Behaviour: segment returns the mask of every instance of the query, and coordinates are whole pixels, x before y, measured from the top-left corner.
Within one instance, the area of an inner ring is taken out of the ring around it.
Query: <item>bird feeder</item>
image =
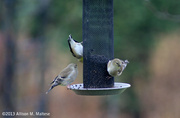
[[[74,91],[76,94],[81,95],[111,95],[121,93],[127,88],[131,86],[130,85],[126,83],[114,83],[114,77],[110,76],[107,71],[107,65],[108,61],[114,58],[113,31],[113,0],[83,0],[83,84],[75,84],[70,86],[70,89]]]

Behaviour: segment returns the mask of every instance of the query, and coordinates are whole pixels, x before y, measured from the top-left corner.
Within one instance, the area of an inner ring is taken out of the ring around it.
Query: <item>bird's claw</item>
[[[67,87],[67,90],[71,90],[71,88],[69,84]]]

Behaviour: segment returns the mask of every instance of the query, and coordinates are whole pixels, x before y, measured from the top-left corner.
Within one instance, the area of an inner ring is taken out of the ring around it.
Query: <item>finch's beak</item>
[[[118,63],[117,62],[118,67],[120,67],[122,66]]]

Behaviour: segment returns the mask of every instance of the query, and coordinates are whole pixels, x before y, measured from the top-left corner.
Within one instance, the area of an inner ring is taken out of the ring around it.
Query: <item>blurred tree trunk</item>
[[[34,27],[37,29],[33,29],[31,30],[35,33],[33,34],[32,34],[35,40],[38,47],[37,48],[38,57],[39,63],[40,76],[39,91],[40,94],[39,103],[38,107],[36,111],[44,112],[47,111],[48,104],[47,99],[48,101],[48,97],[45,93],[44,88],[45,80],[44,82],[46,70],[48,62],[47,58],[46,57],[47,45],[47,41],[45,35],[46,25],[47,27],[48,21],[48,11],[50,0],[40,0],[39,3],[39,8],[35,17],[35,22],[37,26]]]
[[[5,37],[5,44],[4,44],[6,49],[5,50],[5,66],[4,73],[2,81],[2,90],[3,96],[2,94],[3,105],[4,111],[14,111],[16,110],[15,105],[16,101],[16,87],[14,73],[15,75],[16,63],[16,39],[14,25],[14,20],[16,11],[15,10],[15,5],[16,1],[14,0],[5,0],[2,2],[3,10],[3,30]]]
[[[119,102],[116,96],[111,96],[106,98],[107,106],[107,115],[106,113],[107,118],[119,118],[119,114],[120,110],[119,111],[119,106],[118,102]]]

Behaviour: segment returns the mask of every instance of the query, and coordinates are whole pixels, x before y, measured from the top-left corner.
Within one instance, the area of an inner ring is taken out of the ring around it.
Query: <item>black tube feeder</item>
[[[70,85],[70,89],[73,90],[76,94],[81,95],[110,95],[117,94],[123,92],[126,88],[130,87],[130,85],[125,83],[114,83],[114,77],[110,76],[107,71],[107,64],[109,60],[114,58],[114,54],[113,35],[113,0],[83,0],[83,84]]]
[[[113,0],[83,0],[83,48],[84,46],[83,53],[83,78],[84,88],[106,88],[113,87],[114,85],[114,78],[110,76],[106,70],[107,70],[107,65],[108,61],[114,57],[113,52],[114,52],[113,48]]]

